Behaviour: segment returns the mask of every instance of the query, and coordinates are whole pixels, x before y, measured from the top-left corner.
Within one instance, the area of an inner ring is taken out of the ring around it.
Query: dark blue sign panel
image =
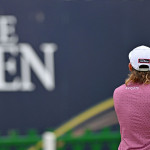
[[[48,127],[55,128],[67,120],[86,109],[109,97],[111,97],[115,88],[123,83],[128,73],[128,52],[137,46],[142,45],[150,46],[150,34],[149,6],[150,2],[146,1],[123,1],[118,0],[114,1],[110,0],[82,0],[62,1],[64,0],[46,1],[40,0],[35,2],[34,0],[26,1],[10,1],[6,0],[1,2],[0,7],[0,98],[0,114],[1,122],[0,129],[4,131],[13,128],[24,130],[35,127],[42,130]]]

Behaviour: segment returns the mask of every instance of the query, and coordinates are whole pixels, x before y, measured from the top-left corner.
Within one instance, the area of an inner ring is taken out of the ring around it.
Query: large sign
[[[140,0],[135,2],[127,0],[118,0],[114,1],[110,0],[73,0],[69,1],[59,0],[51,0],[47,1],[39,0],[36,2],[33,0],[28,1],[6,0],[0,2],[0,120],[1,118],[0,130],[3,132],[13,128],[24,131],[30,128],[37,128],[42,133],[46,128],[50,127],[54,129],[76,115],[110,97],[112,97],[114,89],[123,84],[128,75],[128,53],[134,48],[141,45],[150,46],[149,36],[150,32],[149,28],[150,24],[149,15],[150,10],[149,7],[150,2]]]
[[[54,89],[55,88],[54,67],[54,53],[57,49],[57,45],[54,43],[44,43],[40,45],[40,49],[44,55],[44,62],[42,62],[42,61],[38,55],[34,50],[30,44],[26,43],[18,43],[19,39],[19,38],[15,31],[15,26],[17,22],[17,18],[14,16],[0,16],[0,91],[31,91],[35,90],[36,86],[36,83],[33,83],[31,77],[31,68],[39,80],[42,84],[45,89],[50,91]]]

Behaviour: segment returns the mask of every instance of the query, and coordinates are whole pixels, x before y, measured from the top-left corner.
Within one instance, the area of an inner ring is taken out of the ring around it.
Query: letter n
[[[56,51],[57,47],[56,45],[52,43],[48,43],[42,44],[41,48],[44,54],[44,64],[41,60],[40,57],[36,54],[34,50],[30,45],[25,43],[21,43],[20,45],[19,43],[20,48],[21,58],[21,70],[22,84],[24,89],[27,89],[28,86],[31,82],[31,68],[36,75],[44,87],[48,90],[52,90],[55,88],[54,73],[54,52]]]

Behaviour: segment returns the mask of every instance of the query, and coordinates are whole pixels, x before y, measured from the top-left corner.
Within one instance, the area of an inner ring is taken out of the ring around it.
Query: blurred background
[[[120,142],[119,125],[114,110],[112,97],[114,89],[123,84],[128,75],[128,53],[134,48],[141,45],[150,46],[150,21],[149,17],[150,9],[149,10],[150,1],[146,0],[35,0],[15,0],[11,1],[5,0],[1,0],[0,3],[0,121],[0,129],[1,133],[0,140],[0,150],[35,150],[42,149],[42,134],[46,131],[51,131],[56,134],[57,142],[57,149],[64,150],[116,150]]]

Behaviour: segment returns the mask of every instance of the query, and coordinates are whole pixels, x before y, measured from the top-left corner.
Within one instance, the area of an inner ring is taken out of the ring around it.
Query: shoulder
[[[118,96],[123,94],[126,88],[126,85],[124,84],[120,86],[115,89],[113,94],[113,98],[118,97]]]
[[[120,92],[126,88],[126,85],[124,84],[120,85],[122,86],[117,87],[114,91],[114,93],[116,93]]]

